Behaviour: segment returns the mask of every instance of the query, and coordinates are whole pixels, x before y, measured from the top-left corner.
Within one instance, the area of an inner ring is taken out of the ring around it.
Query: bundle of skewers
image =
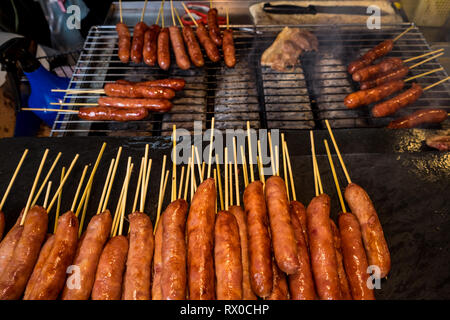
[[[373,117],[385,117],[394,114],[399,110],[404,108],[418,100],[424,92],[450,79],[450,77],[441,80],[429,85],[424,88],[418,84],[414,82],[410,88],[390,98],[389,97],[405,88],[406,83],[411,81],[428,75],[443,70],[443,68],[434,69],[427,72],[404,79],[408,75],[409,71],[429,61],[437,58],[444,54],[442,49],[437,50],[404,60],[395,57],[385,58],[377,63],[373,63],[378,59],[388,54],[392,49],[396,41],[413,28],[413,26],[411,26],[393,39],[389,39],[382,42],[359,58],[348,66],[348,71],[354,81],[359,82],[361,90],[347,95],[344,100],[344,104],[351,109],[376,103],[371,110]],[[431,109],[423,109],[393,121],[388,126],[388,128],[411,128],[426,123],[440,123],[446,120],[448,116],[447,112],[442,109],[429,108]],[[410,66],[405,64],[430,55],[434,55]]]
[[[222,58],[218,48],[222,47],[223,56],[226,66],[231,68],[235,66],[236,60],[232,29],[229,28],[229,20],[228,9],[226,13],[226,28],[222,33],[220,29],[217,9],[212,7],[212,1],[207,15],[208,31],[201,21],[197,22],[187,7],[182,3],[187,13],[196,27],[196,33],[189,25],[184,24],[171,0],[170,3],[173,25],[165,28],[164,13],[164,0],[162,1],[155,24],[148,26],[144,23],[144,18],[147,1],[146,0],[143,9],[140,20],[134,28],[132,39],[127,25],[123,21],[121,0],[120,4],[120,21],[116,26],[118,37],[118,55],[121,62],[128,63],[130,59],[135,63],[144,63],[151,66],[157,65],[163,70],[169,70],[171,63],[171,47],[178,67],[183,70],[191,68],[191,62],[197,67],[202,67],[205,63],[200,46],[202,46],[208,58],[213,62],[217,62]],[[181,30],[177,27],[176,19],[178,20]],[[161,27],[158,25],[161,17]]]
[[[0,299],[117,300],[213,300],[255,300],[259,298],[270,300],[352,299],[357,300],[374,299],[373,288],[368,285],[369,265],[378,267],[377,277],[385,277],[390,271],[390,255],[378,216],[367,193],[351,180],[328,122],[327,128],[348,183],[343,196],[353,213],[347,213],[327,140],[324,141],[342,209],[337,224],[330,218],[330,197],[324,193],[315,150],[314,136],[311,131],[311,143],[315,196],[307,207],[298,202],[287,141],[281,135],[281,148],[284,177],[280,175],[279,145],[273,143],[270,132],[268,138],[272,176],[266,179],[260,139],[256,141],[247,122],[248,160],[244,152],[245,142],[239,146],[233,138],[232,151],[225,147],[224,160],[216,153],[213,158],[214,122],[213,117],[207,164],[203,161],[196,146],[192,145],[187,167],[181,166],[181,176],[177,176],[177,138],[175,125],[173,130],[172,169],[166,169],[167,155],[163,157],[154,225],[145,211],[152,165],[147,144],[141,158],[133,201],[129,208],[130,183],[135,165],[131,157],[127,158],[126,169],[114,212],[108,210],[122,148],[118,149],[116,157],[111,159],[96,212],[83,229],[94,178],[106,146],[102,146],[86,183],[84,183],[89,167],[85,166],[78,183],[70,210],[60,216],[60,200],[63,188],[77,160],[77,154],[66,173],[63,167],[59,186],[52,198],[50,177],[62,154],[58,154],[36,194],[36,190],[49,150],[45,151],[35,178],[26,204],[16,223],[0,243]],[[0,206],[2,207],[27,154],[26,149],[8,186]],[[47,234],[49,214],[56,203],[56,214],[53,234]],[[162,210],[171,170],[170,203]],[[42,206],[36,205],[46,185],[46,194]],[[252,145],[256,143],[257,159],[253,159]],[[241,203],[240,182],[245,186]],[[252,166],[256,161],[258,180]],[[238,163],[238,149],[241,156],[241,169]]]
[[[185,79],[168,78],[170,79],[165,79],[134,82],[123,80],[118,80],[114,83],[109,83],[105,84],[103,89],[53,89],[52,92],[65,92],[68,96],[82,94],[106,94],[103,96],[99,97],[97,103],[87,103],[55,102],[50,105],[68,106],[82,106],[79,110],[28,108],[22,108],[22,110],[73,113],[77,114],[79,118],[92,121],[97,120],[130,121],[135,121],[145,119],[149,114],[149,112],[156,112],[160,113],[170,111],[173,105],[170,100],[174,98],[176,93],[184,88],[185,84]]]

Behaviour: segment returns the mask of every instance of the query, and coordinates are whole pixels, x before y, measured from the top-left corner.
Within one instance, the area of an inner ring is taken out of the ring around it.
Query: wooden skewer
[[[317,176],[316,175],[317,179],[320,193],[321,195],[323,192],[322,184],[320,176],[320,172],[319,169],[316,155],[315,151],[315,147],[313,131],[311,129],[310,133],[311,145],[311,150],[313,158],[314,163],[315,165],[315,169]]]
[[[226,9],[226,21],[227,27],[225,28],[229,29],[229,16],[228,7],[224,8]]]
[[[31,204],[31,207],[33,207],[36,203],[43,190],[44,189],[46,184],[58,162],[60,158],[62,153],[60,152],[59,152],[53,163],[46,176],[44,179],[44,180],[35,197]]]
[[[241,157],[242,164],[243,170],[244,183],[245,187],[247,187],[249,183],[248,176],[247,165],[244,150],[243,145],[240,145]]]
[[[230,190],[230,206],[232,206],[234,205],[233,192],[233,168],[232,161],[230,161],[229,164],[229,174],[230,174],[229,178],[230,186],[229,184]]]
[[[114,166],[112,173],[111,178],[109,182],[108,189],[106,194],[104,203],[103,203],[101,212],[103,212],[106,210],[109,200],[110,195],[115,178],[116,173],[122,150],[122,147],[119,147],[117,154],[115,159]]]
[[[237,154],[236,141],[236,137],[233,138],[234,164],[235,177],[236,195],[236,203],[239,207],[240,206],[239,191],[239,184],[238,173]]]
[[[181,27],[182,28],[184,28],[184,25],[182,21],[176,8],[174,8],[175,13]]]
[[[189,157],[188,162],[186,173],[186,176],[185,187],[183,199],[186,201],[187,201],[187,197],[189,182],[190,175],[191,169],[191,157]]]
[[[195,153],[197,161],[197,163],[199,174],[200,183],[204,182],[203,181],[203,177],[202,172],[201,163],[198,151],[198,149],[199,148],[195,147]]]
[[[274,154],[275,159],[276,175],[278,176],[280,175],[279,170],[279,154],[278,145],[275,145],[275,156]]]
[[[119,222],[121,214],[121,208],[123,203],[122,201],[125,190],[125,185],[129,168],[131,162],[131,158],[129,156],[127,164],[127,170],[124,179],[119,197],[117,203],[113,221],[111,231],[111,236],[114,236],[118,227]]]
[[[120,16],[120,22],[123,23],[122,7],[122,0],[119,0],[119,4]]]
[[[275,164],[273,151],[272,144],[271,134],[272,133],[268,132],[268,138],[270,154],[271,161],[272,175],[274,176],[276,175]]]
[[[50,105],[68,106],[98,106],[98,103],[73,103],[69,102],[65,103],[61,102],[51,102]],[[64,110],[62,111],[67,111],[68,110]],[[57,111],[61,111],[62,110],[59,110]]]
[[[142,212],[144,212],[145,208],[146,196],[147,198],[148,190],[149,180],[151,171],[152,163],[152,159],[150,159],[148,164],[147,169],[145,180],[144,191],[143,197],[140,210]]]
[[[175,201],[176,195],[176,149],[176,125],[173,125],[173,138],[172,136],[173,141],[172,166],[172,186],[171,191],[172,189],[171,196],[171,201]],[[172,0],[171,0],[171,4],[172,2]]]
[[[440,52],[444,51],[444,49],[442,48],[440,49],[438,49],[424,54],[407,59],[403,61],[405,63],[419,59],[426,56],[434,54]]]
[[[103,94],[105,93],[104,89],[51,89],[51,92],[63,92],[69,94],[90,94],[88,93],[95,94]]]
[[[112,170],[114,166],[115,159],[112,159],[109,167],[106,179],[104,185],[99,203],[97,210],[97,214],[100,214],[101,212],[103,201],[108,187],[109,181],[111,177]]]
[[[316,197],[320,194],[318,186],[317,172],[316,167],[316,163],[313,156],[310,158],[312,159],[313,169],[314,187],[315,191],[315,195]]]
[[[0,211],[2,210],[8,196],[13,185],[23,163],[29,151],[28,149],[25,149],[19,162],[16,168],[5,192],[1,201],[0,206]]]
[[[76,191],[72,204],[70,211],[74,212],[76,204],[79,194],[80,191],[83,184],[86,173],[89,166],[87,165],[85,165],[77,188]]]
[[[74,110],[58,109],[39,108],[21,108],[21,111],[35,111],[52,112],[70,113],[77,113],[78,115],[79,111],[78,110]]]
[[[225,210],[228,210],[229,206],[229,198],[228,179],[228,151],[227,147],[225,147],[224,152],[224,162],[225,186]]]
[[[130,167],[127,179],[124,196],[122,201],[122,210],[121,217],[118,234],[121,235],[123,234],[123,228],[124,218],[125,214],[127,197],[129,184],[134,164],[132,163]]]
[[[430,89],[450,79],[450,76],[446,78],[439,81],[424,88],[423,91],[429,90]]]
[[[162,0],[158,13],[157,20],[156,18],[155,24],[158,25],[160,16],[161,16],[161,13],[163,9],[164,3],[165,0]]]
[[[224,206],[223,193],[221,177],[219,160],[219,156],[216,152],[216,161],[217,179],[218,183],[219,195],[220,200],[221,210],[224,210]]]
[[[195,174],[195,159],[194,150],[194,146],[192,146],[191,151],[191,160],[192,158],[191,167],[191,177],[193,184],[193,188],[194,188],[192,193],[191,194],[191,200],[193,196],[197,189]]]
[[[126,193],[129,180],[129,176],[131,175],[131,170],[133,166],[131,163],[131,157],[128,157],[127,168],[127,169],[123,184],[122,189],[121,195],[120,195],[116,210],[116,214],[115,215],[116,221],[114,225],[114,229],[113,236],[117,235],[119,230],[119,236],[121,233],[121,226],[123,226],[124,212],[124,205],[125,207],[124,199],[126,202]]]
[[[161,25],[163,29],[165,24],[165,23],[164,19],[165,21],[164,17],[165,19],[164,14],[164,0],[162,2],[161,13],[162,25]]]
[[[140,193],[139,193],[141,189],[141,183],[143,172],[145,165],[145,161],[144,156],[141,160],[140,168],[138,178],[135,194],[135,195],[132,208],[132,213],[136,211],[137,203],[138,198]],[[142,199],[142,195],[141,193],[141,197]]]
[[[210,0],[210,8],[212,8],[212,0]]]
[[[89,202],[92,186],[92,182],[88,187],[88,196],[87,196],[83,206],[83,210],[81,216],[79,228],[79,232],[78,234],[79,238],[81,237],[85,219]]]
[[[195,174],[194,163],[193,157],[191,159],[191,185],[190,183],[191,191],[190,196],[191,202],[194,195],[195,190],[194,189]],[[192,155],[193,156],[193,152]]]
[[[291,165],[291,163],[288,149],[286,140],[285,142],[284,140],[284,147],[286,155],[286,159],[288,167],[288,169],[290,180],[292,195],[294,201],[296,201],[297,200],[295,187],[292,170]]]
[[[334,135],[329,124],[328,118],[327,120],[326,118],[325,123],[331,139],[333,143],[335,149],[342,168],[344,172],[348,184],[352,183],[348,172],[342,157],[338,146],[335,139]]]
[[[413,65],[414,66],[409,67],[410,70],[417,67],[418,66],[419,66],[429,61],[437,58],[443,55],[445,53],[442,53],[444,52],[440,53],[434,56],[428,58]]]
[[[56,230],[59,216],[60,216],[61,201],[62,193],[62,188],[58,196],[57,205],[55,216],[54,233],[56,233]],[[63,180],[65,175],[65,171],[66,171],[65,167],[63,167],[61,173],[60,183],[62,183]]]
[[[283,164],[284,178],[287,195],[288,201],[290,201],[289,188],[289,181],[287,171],[286,155],[285,150],[285,144],[284,135],[282,132],[281,136],[282,142],[281,140],[282,146],[282,150]]]
[[[403,81],[406,82],[411,81],[411,80],[419,78],[427,75],[432,73],[444,70],[442,67],[440,68],[434,69],[424,73],[414,76],[411,77]]]
[[[148,160],[149,146],[150,145],[146,144],[144,154],[144,158],[143,156],[144,161],[142,164],[142,171],[143,169],[142,176],[144,178],[140,179],[143,181],[141,183],[142,185],[140,197],[140,210],[142,213],[141,209],[143,210],[144,205],[143,202],[145,198],[145,186],[147,178],[147,168]],[[134,211],[135,210],[131,211],[134,212]]]
[[[217,178],[217,170],[215,169],[213,170],[214,172],[213,176],[214,178],[216,189],[216,193],[218,192],[217,189],[218,189]],[[215,207],[215,211],[216,215],[218,213],[217,206],[217,197],[216,200]]]
[[[414,28],[414,25],[411,25],[411,26],[401,33],[394,38],[393,41],[394,42],[401,38],[402,36],[408,32],[413,28]]]
[[[201,176],[202,180],[204,179],[205,167],[205,161],[202,162],[201,171]]]
[[[48,200],[50,191],[51,191],[52,181],[49,181],[47,189],[45,195],[43,206],[45,208],[47,205]]]
[[[213,144],[214,134],[214,123],[215,119],[216,118],[212,117],[211,127],[210,142],[209,154],[208,159],[208,163],[207,178],[210,178],[211,169],[212,155]]]
[[[173,6],[173,2],[174,1],[170,0],[171,10],[172,17],[173,23],[173,25],[176,26],[176,24],[174,14]]]
[[[160,196],[159,202],[158,205],[157,216],[154,229],[154,234],[156,233],[156,229],[160,219],[160,216],[162,207],[162,203],[164,199],[164,196],[167,182],[169,174],[169,170],[167,170],[166,173],[164,181],[162,193]]]
[[[258,140],[257,143],[258,151],[259,155],[258,159],[259,163],[259,173],[260,179],[263,183],[264,186],[265,184],[265,180],[264,169],[262,160],[261,145],[260,140]]]
[[[326,139],[324,139],[325,148],[326,148],[327,155],[332,173],[339,199],[341,205],[341,209],[345,214],[346,210],[345,205],[343,199],[339,184],[336,173],[334,165],[329,148],[328,143]]]
[[[250,174],[251,178],[251,182],[254,182],[253,162],[252,148],[251,139],[251,135],[250,124],[248,120],[247,122],[247,135],[248,139],[249,155]]]
[[[191,19],[195,25],[197,28],[198,26],[198,24],[192,15],[190,11],[187,7],[184,2],[181,2],[185,10],[188,14]]]
[[[157,215],[157,220],[159,219],[159,215],[160,213],[162,200],[163,196],[164,178],[165,169],[166,161],[166,155],[164,155],[163,160],[162,168],[161,173],[160,183],[159,194],[158,202]],[[155,233],[156,231],[156,224],[155,222],[154,231]]]
[[[76,154],[76,155],[72,161],[63,180],[56,191],[54,196],[47,209],[47,213],[49,213],[51,210],[58,196],[67,180],[70,175],[71,172],[79,157],[79,154]]]
[[[185,171],[185,167],[183,166],[182,166],[180,178],[179,189],[177,199],[181,199],[181,197],[183,186],[184,175]]]
[[[143,8],[141,15],[140,21],[143,22],[144,17],[146,9],[147,3],[148,0],[145,0]]]
[[[26,205],[25,210],[24,208],[24,213],[21,220],[20,225],[23,225],[24,222],[27,214],[30,207],[31,201],[33,197],[33,195],[43,167],[49,151],[49,149],[46,149],[43,156],[33,183],[32,188],[29,195]]]

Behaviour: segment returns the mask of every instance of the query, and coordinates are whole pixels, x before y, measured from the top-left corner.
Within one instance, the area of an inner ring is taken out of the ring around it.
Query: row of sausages
[[[121,62],[126,63],[131,59],[134,63],[139,63],[143,60],[147,65],[154,66],[157,62],[161,69],[168,70],[171,64],[170,49],[171,44],[177,65],[181,69],[186,70],[190,68],[191,62],[197,67],[202,67],[205,63],[200,45],[204,48],[207,56],[212,62],[218,62],[221,57],[217,46],[222,46],[225,64],[230,68],[235,66],[236,62],[235,50],[232,29],[225,29],[222,34],[217,23],[217,10],[213,8],[208,11],[208,31],[203,23],[199,22],[195,33],[189,25],[183,26],[181,30],[175,25],[168,28],[161,28],[155,24],[149,27],[144,22],[140,22],[135,26],[132,40],[127,26],[123,23],[117,23],[116,28],[119,37],[118,44],[118,55]]]
[[[381,277],[386,277],[390,268],[390,255],[377,214],[367,193],[354,183],[346,188],[345,197],[353,213],[340,213],[338,221],[339,229],[330,218],[330,198],[324,194],[315,197],[306,208],[296,200],[289,203],[283,179],[275,175],[266,180],[265,188],[260,181],[251,182],[244,191],[244,208],[232,205],[228,211],[220,211],[216,214],[216,188],[214,179],[207,179],[199,186],[189,206],[183,198],[168,204],[156,227],[154,237],[152,221],[144,212],[134,212],[128,216],[129,232],[127,236],[121,235],[110,237],[112,218],[109,211],[94,215],[82,236],[78,240],[78,218],[70,211],[61,216],[54,235],[47,235],[48,214],[43,207],[35,206],[29,210],[24,224],[20,225],[22,214],[0,244],[0,299],[23,299],[105,300],[190,299],[195,300],[226,299],[240,299],[253,300],[259,297],[266,299],[374,299],[373,290],[367,286],[368,264],[378,266]]]

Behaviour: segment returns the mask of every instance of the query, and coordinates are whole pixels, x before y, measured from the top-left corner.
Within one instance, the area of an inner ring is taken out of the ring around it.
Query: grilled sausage
[[[263,184],[259,181],[255,181],[248,185],[244,192],[243,198],[245,210],[247,217],[248,236],[249,248],[249,265],[251,285],[254,293],[261,297],[267,297],[272,293],[273,279],[271,245],[271,241],[268,229],[269,228],[266,205],[264,197]]]
[[[40,272],[37,276],[36,281],[29,291],[25,291],[24,300],[55,300],[58,296],[64,285],[66,276],[66,270],[73,260],[77,246],[78,236],[78,219],[72,211],[68,211],[58,219],[58,223],[54,238],[54,242],[50,252],[41,269],[37,269],[36,272]]]
[[[219,51],[214,43],[211,39],[208,34],[208,32],[205,27],[202,23],[198,23],[198,26],[196,31],[197,39],[198,37],[200,43],[205,50],[206,53],[209,59],[214,62],[218,62],[220,59],[220,55]]]
[[[131,51],[130,55],[131,59],[134,63],[139,63],[142,61],[144,42],[144,35],[148,27],[144,22],[139,22],[134,26],[133,37],[131,47]]]
[[[98,102],[99,106],[104,107],[126,108],[130,109],[139,108],[144,108],[149,111],[158,112],[167,112],[172,108],[172,104],[169,100],[163,99],[140,98],[138,99],[127,98],[107,97],[99,97]],[[142,116],[143,112],[139,114]]]
[[[377,87],[365,90],[361,90],[356,92],[351,93],[344,98],[344,103],[347,107],[351,109],[370,104],[381,100],[398,91],[402,90],[404,86],[404,81],[400,80],[389,82],[381,85]]]
[[[169,26],[170,39],[178,67],[183,70],[186,70],[190,68],[190,61],[185,49],[183,39],[180,30],[177,26],[171,26],[170,28]]]
[[[185,231],[186,220],[188,205],[186,201],[182,199],[178,199],[170,204],[163,213],[162,218],[163,231],[162,242],[162,256],[163,266],[161,278],[162,300],[186,300],[186,254]]]
[[[335,249],[338,272],[341,292],[342,300],[352,300],[352,298],[348,281],[343,262],[343,257],[341,243],[341,238],[339,230],[333,220],[330,219],[330,224],[333,235],[333,241]]]
[[[278,267],[276,262],[274,261],[272,262],[273,276],[273,288],[271,293],[267,299],[268,300],[288,300],[289,298],[289,292],[287,283],[286,276]]]
[[[126,24],[120,22],[116,24],[116,30],[118,34],[118,54],[120,61],[127,64],[130,58],[130,53],[131,39],[129,30]]]
[[[389,123],[387,127],[392,129],[405,128],[413,128],[426,123],[440,123],[446,120],[448,116],[447,111],[442,109],[421,109],[411,114],[393,121]]]
[[[182,90],[185,86],[186,81],[184,79],[178,78],[170,78],[166,79],[154,80],[138,82],[133,82],[121,79],[120,80],[116,80],[116,83],[121,84],[129,84],[142,85],[152,87],[160,87],[174,89],[172,90],[178,91]]]
[[[204,60],[202,52],[198,41],[193,30],[190,26],[187,25],[182,29],[182,33],[184,41],[188,50],[189,55],[192,62],[196,67],[200,67],[204,66]]]
[[[222,48],[224,56],[224,60],[227,67],[232,68],[235,66],[236,62],[235,49],[233,37],[233,33],[232,29],[225,29],[223,33],[223,44]]]
[[[120,300],[122,293],[122,283],[128,249],[128,239],[121,235],[112,238],[108,241],[102,252],[97,269],[91,297],[94,300]]]
[[[297,201],[294,200],[290,202],[290,206],[291,218],[293,213],[296,215],[299,221],[302,231],[306,245],[307,250],[309,251],[309,242],[307,230],[306,213],[306,209],[303,204]]]
[[[411,88],[390,99],[375,105],[372,109],[372,115],[375,117],[384,117],[390,115],[394,113],[400,109],[405,107],[410,104],[414,103],[422,95],[423,91],[421,86],[415,83],[413,83]]]
[[[288,274],[295,274],[298,270],[299,266],[296,241],[290,218],[290,212],[284,180],[278,176],[273,176],[266,180],[265,191],[265,195],[269,217],[272,238],[272,242],[275,259],[279,268],[284,272]]]
[[[3,236],[5,225],[5,217],[3,212],[1,210],[0,213],[0,242]]]
[[[288,276],[289,283],[290,295],[292,300],[316,300],[316,294],[314,286],[314,281],[312,275],[309,254],[304,235],[302,224],[300,221],[301,217],[306,217],[306,210],[300,202],[292,201],[291,204],[291,208],[290,212],[291,220],[297,245],[299,268],[297,273]]]
[[[257,298],[252,289],[250,281],[249,264],[248,234],[247,222],[247,218],[244,210],[239,206],[230,206],[229,211],[236,219],[239,229],[240,245],[241,249],[242,269],[242,273],[243,279],[242,284],[243,296],[243,300],[256,300]]]
[[[215,224],[214,253],[216,284],[216,296],[218,300],[241,300],[243,295],[242,290],[242,279],[243,279],[239,229],[237,222],[234,216],[227,211],[220,211],[217,215]]]
[[[194,300],[212,300],[215,296],[214,276],[213,253],[214,229],[216,197],[216,189],[214,179],[210,178],[203,181],[199,186],[192,200],[187,221],[188,266],[188,277],[189,299]]]
[[[162,300],[162,294],[161,281],[163,264],[162,257],[162,247],[163,227],[161,221],[159,221],[156,227],[155,240],[154,238],[155,244],[154,254],[153,261],[153,274],[152,279],[153,277],[152,290],[152,300]]]
[[[3,240],[0,243],[0,278],[2,273],[6,268],[10,261],[14,253],[17,244],[21,237],[23,230],[23,226],[20,226],[20,222],[24,213],[23,209],[15,224],[5,236]]]
[[[157,44],[157,58],[158,64],[160,68],[166,71],[169,69],[171,61],[170,58],[169,37],[170,37],[168,28],[162,28],[159,33],[158,35]]]
[[[352,74],[352,79],[357,82],[366,81],[374,78],[383,73],[390,72],[394,70],[403,66],[403,61],[399,58],[386,58],[377,64],[371,65],[358,70]]]
[[[144,37],[143,56],[143,60],[145,64],[152,66],[156,65],[157,59],[157,43],[158,35],[160,31],[160,26],[155,24],[151,26],[145,31]]]
[[[397,69],[392,71],[392,70],[385,73],[381,74],[376,78],[371,80],[364,81],[360,83],[360,90],[364,90],[376,87],[389,82],[402,79],[408,74],[409,70],[408,66],[404,66]]]
[[[62,300],[89,300],[94,282],[98,263],[104,246],[109,237],[112,224],[112,218],[109,209],[103,212],[92,217],[84,233],[79,242],[76,254],[72,264],[79,268],[79,287],[76,287],[72,282],[70,276],[68,278],[62,294]]]
[[[354,215],[350,213],[340,213],[338,220],[341,238],[341,242],[344,264],[349,283],[352,296],[354,300],[375,300],[373,290],[368,288],[367,283],[369,275],[367,272],[368,265],[367,258],[362,241],[360,227],[358,221]]]
[[[46,210],[39,206],[33,206],[28,212],[23,227],[22,235],[17,243],[10,261],[0,276],[0,300],[14,300],[19,299],[23,292],[27,283],[39,254],[40,249],[46,235],[48,222],[48,216]]]
[[[79,109],[78,115],[81,119],[93,121],[97,120],[102,121],[106,120],[113,121],[134,121],[141,120],[148,116],[148,112],[147,109],[139,107],[140,108],[131,108],[123,109],[111,107],[97,106],[99,107],[84,107]]]
[[[122,293],[122,300],[150,300],[151,296],[150,288],[151,282],[151,265],[153,256],[154,246],[153,227],[150,219],[145,213],[135,212],[128,216],[130,225],[129,240],[129,248],[126,263],[126,271],[124,277]]]
[[[209,36],[212,40],[217,46],[221,46],[222,44],[222,38],[219,26],[218,25],[218,14],[217,9],[213,8],[210,8],[207,14],[207,19],[209,34]]]
[[[333,242],[333,236],[330,224],[330,197],[324,193],[312,199],[307,208],[307,227],[310,244],[311,264],[317,292],[320,299],[325,300],[341,300],[341,295],[335,250]]]
[[[168,99],[172,99],[175,95],[175,91],[169,88],[157,87],[152,87],[140,85],[124,84],[109,83],[104,85],[105,94],[110,97],[142,98]]]
[[[393,40],[389,39],[382,42],[375,47],[370,50],[362,56],[355,61],[351,62],[348,67],[348,71],[351,75],[358,70],[363,68],[371,64],[375,60],[389,53],[392,49],[394,44]]]
[[[353,182],[346,187],[345,194],[345,198],[352,212],[357,218],[361,227],[362,236],[368,259],[369,265],[376,265],[380,270],[380,277],[383,278],[389,273],[391,265],[390,253],[385,239],[382,227],[375,209],[370,198],[363,188]]]

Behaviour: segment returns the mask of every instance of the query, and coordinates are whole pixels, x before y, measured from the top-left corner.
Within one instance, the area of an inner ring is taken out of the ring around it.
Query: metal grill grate
[[[100,89],[107,83],[120,79],[138,81],[171,77],[183,77],[187,83],[185,89],[175,97],[173,110],[165,114],[152,114],[146,120],[122,123],[106,121],[84,121],[71,114],[59,113],[52,131],[52,136],[73,135],[169,135],[173,124],[193,131],[193,120],[201,120],[203,128],[209,127],[209,122],[214,115],[217,128],[243,128],[248,120],[254,128],[281,128],[287,130],[322,128],[324,119],[329,119],[333,127],[344,128],[367,127],[385,127],[393,118],[371,118],[369,106],[350,111],[343,104],[344,96],[358,89],[345,70],[348,63],[383,40],[391,38],[405,30],[410,24],[384,25],[381,30],[369,30],[360,25],[305,25],[299,26],[313,32],[319,40],[319,52],[303,53],[297,66],[286,72],[278,72],[260,65],[261,53],[271,45],[282,26],[234,25],[237,62],[236,68],[228,69],[222,61],[216,64],[209,62],[202,68],[192,68],[184,72],[173,64],[167,72],[142,64],[122,64],[117,58],[117,36],[114,26],[98,26],[91,29],[79,58],[69,88]],[[450,84],[444,83],[424,93],[417,103],[396,113],[395,118],[420,108],[433,107],[443,108],[450,112]],[[394,44],[394,49],[389,55],[405,59],[419,55],[431,49],[418,29],[414,28]],[[65,103],[96,102],[98,95],[80,94],[65,96]],[[417,79],[423,87],[447,76],[445,70]],[[414,69],[409,73],[416,75],[441,66],[435,59]]]

